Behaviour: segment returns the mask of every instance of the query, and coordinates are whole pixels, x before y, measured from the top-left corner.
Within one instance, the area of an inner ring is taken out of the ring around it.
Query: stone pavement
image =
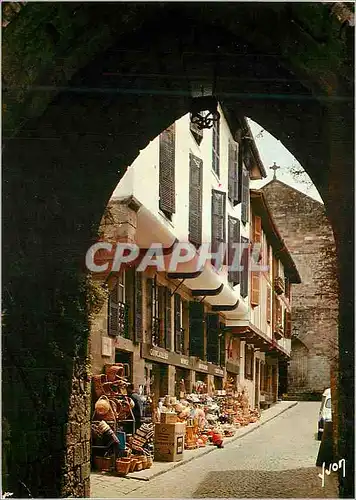
[[[143,486],[142,482],[151,480],[178,467],[182,467],[193,460],[197,459],[212,452],[221,453],[215,446],[209,445],[204,448],[200,448],[195,450],[185,450],[183,460],[179,462],[154,462],[152,468],[143,471],[130,474],[123,478],[104,473],[93,473],[91,476],[91,498],[118,498],[127,495]],[[249,434],[298,404],[297,402],[286,401],[282,401],[277,403],[269,409],[263,411],[259,421],[238,429],[233,437],[224,439],[224,446],[228,447],[237,440]]]

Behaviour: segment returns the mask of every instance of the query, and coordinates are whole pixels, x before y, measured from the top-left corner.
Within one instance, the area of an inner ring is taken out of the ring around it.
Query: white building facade
[[[254,181],[266,175],[246,120],[241,118],[233,134],[221,108],[220,119],[213,128],[200,131],[191,124],[189,115],[184,115],[148,145],[129,168],[115,190],[102,223],[103,238],[137,244],[142,250],[141,258],[117,272],[108,272],[103,276],[110,290],[110,296],[94,324],[92,332],[92,353],[95,371],[99,372],[102,365],[116,360],[128,363],[131,367],[132,382],[155,398],[197,390],[211,392],[224,389],[235,390],[244,388],[248,391],[250,406],[276,401],[278,389],[278,363],[287,361],[290,350],[290,298],[290,283],[301,281],[287,249],[280,252],[284,245],[265,205],[262,192],[251,190]],[[178,264],[174,271],[151,265],[144,271],[138,271],[144,250],[160,243],[164,248],[164,262],[169,262],[177,242],[187,242],[199,251],[205,243],[214,253],[223,242],[228,250],[223,266],[217,272],[209,261],[197,271],[196,260]],[[261,244],[261,263],[270,269],[262,273],[249,269],[252,242]],[[227,266],[241,242],[247,247],[240,258],[243,269],[230,271]],[[104,254],[103,259],[109,261],[113,258]]]

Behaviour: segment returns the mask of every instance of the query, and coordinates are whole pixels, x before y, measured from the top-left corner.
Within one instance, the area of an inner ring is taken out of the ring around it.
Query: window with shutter
[[[130,295],[132,292],[132,288],[129,281],[125,279],[125,271],[121,271],[118,276],[117,281],[110,293],[108,307],[108,334],[111,336],[121,336],[129,339],[132,332],[129,329],[129,319]],[[126,286],[128,290],[124,290]]]
[[[142,303],[143,299],[142,292],[142,273],[135,270],[135,288],[134,286],[135,292],[135,304],[134,309],[135,313],[134,318],[134,338],[136,343],[143,342],[143,321],[142,308],[143,310]]]
[[[152,279],[147,279],[147,300],[149,322],[148,325],[149,337],[151,345],[156,346],[161,346],[161,329],[162,331],[160,316],[160,299],[159,288],[157,285],[156,278]]]
[[[226,242],[226,219],[225,215],[226,209],[226,193],[214,190],[212,190],[212,232],[211,243],[212,253],[216,253],[219,249],[221,244]],[[217,265],[217,268],[221,266],[217,264],[223,263],[223,255],[220,256],[220,262],[212,262],[213,265]]]
[[[253,366],[254,354],[253,349],[245,345],[245,378],[252,380],[253,378]]]
[[[166,314],[167,299],[166,298],[166,288],[160,284],[158,287],[158,298],[159,306],[158,304],[159,314],[159,334],[158,347],[165,347],[166,319],[167,319]]]
[[[108,334],[111,336],[117,336],[118,334],[118,307],[117,294],[117,290],[116,285],[113,290],[112,289],[109,296],[108,313],[109,311],[108,318]]]
[[[248,222],[249,218],[249,173],[247,169],[243,166],[242,167],[242,171],[241,194],[241,221],[245,224]]]
[[[259,305],[260,291],[260,273],[256,272],[252,272],[251,275],[251,306],[255,306]]]
[[[189,187],[189,242],[198,247],[202,244],[202,186],[203,164],[201,159],[190,153],[190,164]]]
[[[228,274],[228,278],[229,282],[236,286],[240,281],[240,273],[239,269],[241,260],[240,245],[240,221],[236,218],[230,217],[229,215],[228,220],[228,263],[229,267],[235,266],[236,269],[229,269]],[[235,243],[235,247],[233,246]]]
[[[234,206],[239,203],[239,194],[238,171],[238,145],[235,141],[229,140],[228,163],[228,196],[230,200]]]
[[[159,207],[170,220],[174,212],[175,214],[175,124],[173,124],[160,134],[159,151]]]
[[[212,166],[213,170],[218,177],[219,177],[220,173],[220,120],[219,120],[215,122],[214,122],[212,134]]]
[[[219,364],[220,350],[219,327],[219,318],[218,314],[213,314],[209,313],[207,316],[207,361],[215,364]]]
[[[165,300],[164,335],[164,341],[162,345],[168,350],[170,351],[172,348],[172,324],[171,305],[172,297],[170,291],[166,286],[165,289]]]
[[[285,338],[290,339],[291,337],[292,330],[291,313],[287,311],[285,311],[285,315],[284,334]]]
[[[261,217],[254,214],[253,217],[253,239],[254,243],[261,243],[262,239],[262,228]]]
[[[174,330],[175,336],[174,334],[175,342],[174,349],[176,353],[184,354],[184,331],[182,323],[182,301],[180,295],[176,293],[174,296]]]
[[[204,305],[199,302],[190,302],[189,305],[189,356],[195,356],[203,360],[205,359],[204,336],[205,327],[204,314]]]
[[[202,141],[203,137],[203,129],[201,129],[196,125],[198,124],[192,123],[190,120],[190,130],[194,138],[198,145],[200,145]]]
[[[271,321],[271,300],[272,296],[271,293],[271,289],[269,285],[267,285],[267,296],[266,301],[267,299],[266,308],[266,319],[269,324]]]
[[[242,246],[242,250],[241,267],[242,267],[240,277],[240,293],[241,297],[245,298],[248,294],[249,272],[249,257],[250,251],[248,246],[249,244],[249,239],[242,236],[241,239]]]

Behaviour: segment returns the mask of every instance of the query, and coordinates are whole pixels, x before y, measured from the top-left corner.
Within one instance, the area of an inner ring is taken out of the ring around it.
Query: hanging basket
[[[116,421],[116,404],[111,402],[107,396],[101,396],[95,404],[95,420]]]

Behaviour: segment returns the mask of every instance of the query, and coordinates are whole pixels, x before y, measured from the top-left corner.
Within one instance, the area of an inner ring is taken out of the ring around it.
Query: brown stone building
[[[333,359],[337,358],[337,324],[338,312],[337,281],[335,271],[335,245],[331,227],[326,216],[324,205],[278,180],[273,180],[262,188],[278,228],[297,266],[302,282],[293,292],[292,317],[292,347],[290,364],[288,372],[288,394],[305,396],[315,393],[321,393],[325,388],[330,387],[330,371]]]

